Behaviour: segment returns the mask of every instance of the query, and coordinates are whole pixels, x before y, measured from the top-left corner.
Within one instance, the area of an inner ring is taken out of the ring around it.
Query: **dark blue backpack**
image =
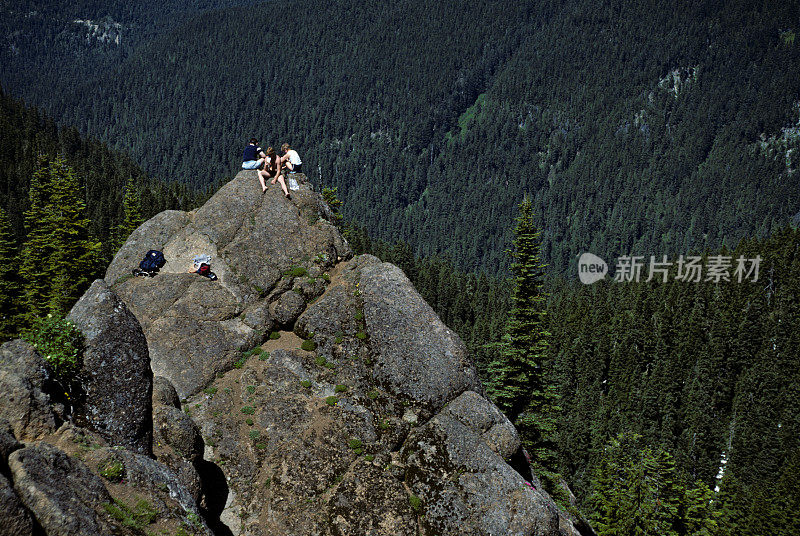
[[[156,272],[165,265],[166,261],[162,251],[150,250],[147,253],[142,261],[141,261],[139,266],[142,271],[147,272]]]

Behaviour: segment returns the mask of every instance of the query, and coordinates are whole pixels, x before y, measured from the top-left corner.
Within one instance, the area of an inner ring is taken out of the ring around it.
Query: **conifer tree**
[[[54,252],[54,245],[52,241],[52,219],[49,215],[51,180],[49,168],[51,162],[48,156],[40,155],[37,160],[35,169],[31,177],[29,191],[29,208],[24,214],[24,225],[27,235],[21,251],[20,277],[23,283],[24,324],[30,325],[33,319],[45,315],[49,301],[51,274],[49,262]]]
[[[556,470],[555,433],[557,414],[557,389],[551,381],[550,364],[547,360],[549,335],[545,326],[545,295],[542,289],[544,281],[544,267],[540,255],[540,233],[533,221],[532,202],[526,197],[519,206],[520,210],[514,231],[513,247],[509,252],[512,258],[513,287],[511,305],[504,335],[497,347],[499,353],[488,365],[489,392],[495,402],[519,428],[525,445],[533,457],[536,464],[549,471]]]
[[[122,246],[133,231],[143,223],[141,196],[136,184],[132,178],[129,178],[125,186],[125,191],[123,199],[123,220],[117,227],[115,231],[115,235],[114,252]]]
[[[679,507],[683,498],[684,489],[678,482],[674,463],[671,456],[663,450],[654,451],[642,444],[642,436],[635,434],[620,434],[608,443],[596,470],[591,501],[593,508],[593,525],[599,536],[678,536],[679,516]]]
[[[48,266],[53,275],[49,303],[50,312],[65,314],[87,287],[97,270],[101,244],[92,237],[89,232],[90,223],[76,173],[60,158],[56,158],[51,167],[51,208],[48,215],[53,219],[49,223],[54,250]]]
[[[27,238],[23,246],[20,273],[24,286],[25,319],[27,323],[49,312],[64,314],[80,296],[97,270],[100,244],[89,235],[89,221],[76,174],[62,158],[50,159],[44,156],[39,158],[31,180],[29,210],[24,213]]]
[[[12,338],[19,332],[21,288],[15,262],[17,249],[12,230],[6,212],[0,207],[0,341]]]

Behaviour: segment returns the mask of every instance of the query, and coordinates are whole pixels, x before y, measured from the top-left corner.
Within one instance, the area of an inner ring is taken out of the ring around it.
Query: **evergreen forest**
[[[795,2],[483,1],[432,5],[410,0],[391,3],[217,0],[179,0],[172,3],[27,0],[0,4],[0,338],[14,338],[46,314],[64,314],[139,224],[165,209],[195,209],[238,171],[242,146],[255,134],[264,147],[288,141],[301,153],[307,175],[341,217],[337,222],[354,250],[399,265],[445,323],[461,336],[474,359],[487,391],[517,427],[546,490],[601,535],[800,535],[800,174],[800,6]],[[594,252],[612,267],[625,254],[654,258],[696,255],[704,264],[728,258],[731,278],[680,280],[673,264],[661,280],[578,282],[577,255]],[[758,275],[734,276],[738,258],[759,259]],[[285,25],[287,12],[303,24]]]
[[[128,153],[151,176],[203,186],[234,172],[247,139],[255,134],[266,147],[288,141],[301,153],[312,181],[338,187],[346,215],[367,228],[376,238],[409,242],[417,255],[446,254],[461,268],[499,274],[509,269],[505,249],[519,198],[531,193],[549,270],[565,274],[575,268],[574,256],[588,249],[604,258],[628,254],[677,254],[735,244],[745,236],[763,236],[790,223],[800,211],[797,170],[800,111],[800,42],[796,42],[800,7],[794,2],[589,2],[585,0],[530,2],[492,1],[440,3],[436,8],[411,0],[382,5],[357,1],[312,3],[301,0],[235,6],[236,2],[179,2],[162,12],[146,1],[133,8],[114,1],[108,9],[90,1],[67,10],[51,0],[41,0],[5,18],[0,49],[0,83],[13,94],[43,109],[58,121]],[[102,15],[121,34],[119,46],[111,35],[68,20],[100,20]],[[287,12],[304,24],[283,26]]]

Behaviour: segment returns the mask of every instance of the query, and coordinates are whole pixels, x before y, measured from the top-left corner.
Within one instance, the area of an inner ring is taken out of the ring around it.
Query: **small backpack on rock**
[[[206,277],[213,281],[217,279],[216,274],[210,270],[210,266],[205,263],[201,263],[198,269],[197,268],[197,273],[202,276]]]
[[[162,252],[157,250],[149,250],[139,265],[139,268],[133,270],[134,275],[154,277],[162,267],[166,264],[166,260]]]

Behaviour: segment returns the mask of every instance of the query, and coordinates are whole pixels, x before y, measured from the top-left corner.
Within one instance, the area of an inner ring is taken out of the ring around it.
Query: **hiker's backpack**
[[[198,269],[197,268],[197,273],[202,276],[206,277],[213,281],[217,279],[217,276],[210,270],[210,266],[205,263],[201,263]]]
[[[155,250],[149,250],[142,261],[140,262],[139,267],[142,271],[152,273],[156,272],[165,265],[166,261],[162,252]]]

